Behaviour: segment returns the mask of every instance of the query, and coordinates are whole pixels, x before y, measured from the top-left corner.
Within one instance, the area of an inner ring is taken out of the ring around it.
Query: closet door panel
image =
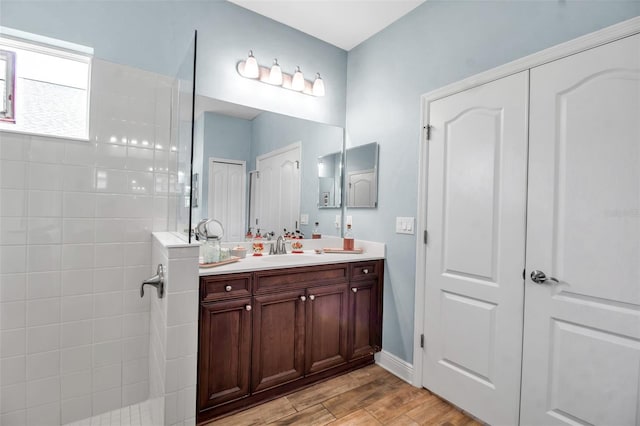
[[[527,269],[523,363],[522,424],[535,424],[640,424],[640,55],[640,34],[547,64],[531,70],[530,156],[527,245]],[[537,283],[529,276],[535,269],[557,279]]]

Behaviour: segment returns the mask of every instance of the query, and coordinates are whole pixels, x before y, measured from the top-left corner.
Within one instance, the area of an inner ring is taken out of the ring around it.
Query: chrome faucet
[[[273,254],[277,255],[282,254],[287,254],[286,247],[286,241],[283,236],[279,236],[276,241],[275,245],[275,249],[273,253]]]

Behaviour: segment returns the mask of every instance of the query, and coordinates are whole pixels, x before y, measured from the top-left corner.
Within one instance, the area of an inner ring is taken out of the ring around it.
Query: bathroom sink
[[[266,262],[285,264],[291,263],[294,264],[298,261],[304,261],[312,258],[316,254],[308,253],[290,253],[292,254],[280,255],[271,255],[263,256],[262,260]]]

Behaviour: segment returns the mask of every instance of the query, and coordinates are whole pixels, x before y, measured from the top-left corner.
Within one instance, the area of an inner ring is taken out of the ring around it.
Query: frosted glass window
[[[49,47],[10,39],[0,38],[0,48],[15,54],[15,87],[14,91],[15,107],[14,122],[0,122],[0,129],[74,138],[88,138],[88,118],[91,57]]]

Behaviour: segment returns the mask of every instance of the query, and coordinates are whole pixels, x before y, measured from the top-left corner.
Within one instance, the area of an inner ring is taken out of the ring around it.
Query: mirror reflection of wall
[[[321,183],[318,173],[318,157],[332,157],[333,167],[338,166],[343,150],[343,128],[244,107],[198,96],[196,100],[196,115],[194,159],[193,171],[200,174],[200,206],[193,209],[194,224],[202,218],[213,218],[221,221],[225,228],[225,241],[241,241],[250,225],[254,232],[259,227],[262,233],[273,231],[278,235],[286,227],[289,232],[299,228],[306,238],[311,238],[315,222],[319,222],[320,233],[329,236],[340,236],[341,229],[336,227],[336,222],[342,223],[341,209],[324,208],[319,201],[321,187],[330,193],[329,198],[336,207],[340,206],[342,195],[341,179],[334,178],[331,186],[327,180]],[[281,178],[271,180],[282,184],[267,186],[267,168],[273,169],[273,164],[277,164]],[[291,154],[289,148],[296,145],[300,146],[298,154]],[[264,169],[260,173],[256,173],[258,168]],[[290,157],[285,151],[298,158]]]
[[[347,149],[346,154],[345,177],[345,187],[347,195],[346,200],[346,207],[351,208],[377,208],[378,149],[379,149],[377,142],[367,144]]]
[[[342,204],[342,151],[322,156],[318,158],[318,173],[319,195],[318,204],[319,208],[340,208]]]

